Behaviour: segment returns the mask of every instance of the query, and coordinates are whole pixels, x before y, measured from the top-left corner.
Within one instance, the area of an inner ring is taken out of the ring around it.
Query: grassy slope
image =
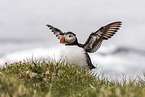
[[[42,97],[49,96],[47,97],[54,96],[61,96],[66,97],[70,96],[75,97],[80,96],[93,97],[97,96],[98,97],[117,97],[115,96],[124,97],[133,97],[131,96],[140,97],[145,97],[145,81],[141,79],[137,82],[133,81],[135,80],[130,80],[129,82],[123,81],[125,82],[120,83],[116,81],[110,81],[106,79],[101,79],[98,75],[96,76],[90,75],[89,71],[86,71],[77,67],[73,65],[64,65],[60,63],[51,62],[47,62],[43,61],[44,62],[32,63],[27,62],[25,63],[21,63],[21,62],[8,65],[0,70],[0,97],[2,97],[7,96],[5,97],[13,96],[18,97],[16,96],[33,97],[31,96],[38,97]]]

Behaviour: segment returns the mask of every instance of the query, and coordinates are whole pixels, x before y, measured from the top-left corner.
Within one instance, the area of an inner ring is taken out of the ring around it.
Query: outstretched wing
[[[45,25],[48,27],[50,27],[48,28],[52,30],[52,33],[53,31],[56,36],[56,38],[57,36],[59,40],[62,36],[63,38],[64,33],[60,30],[59,29],[54,27],[50,25]]]
[[[114,22],[102,27],[98,30],[96,32],[92,32],[87,40],[83,46],[83,48],[84,48],[86,52],[88,52],[92,53],[96,51],[100,48],[101,45],[103,40],[107,40],[113,36],[119,29],[120,26],[121,28],[120,24],[121,26],[121,22],[119,20],[118,22]]]

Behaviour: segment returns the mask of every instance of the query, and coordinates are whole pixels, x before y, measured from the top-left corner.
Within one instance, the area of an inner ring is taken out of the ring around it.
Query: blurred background
[[[49,58],[48,57],[59,59],[62,46],[64,45],[60,44],[59,45],[59,41],[46,26],[46,24],[50,24],[64,31],[70,31],[75,32],[77,36],[80,43],[84,43],[90,34],[92,32],[98,30],[102,26],[115,21],[122,21],[122,26],[115,36],[108,40],[109,41],[104,41],[102,46],[96,53],[90,54],[93,64],[102,67],[105,74],[108,75],[120,74],[121,73],[131,75],[137,75],[142,74],[145,70],[145,25],[145,1],[143,0],[82,0],[20,0],[5,0],[0,2],[0,65],[2,66],[6,62],[10,63],[26,59],[32,58],[32,56],[37,59],[38,58]]]

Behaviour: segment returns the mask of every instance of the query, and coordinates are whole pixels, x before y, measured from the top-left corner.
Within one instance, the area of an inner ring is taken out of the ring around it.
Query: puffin
[[[97,51],[100,47],[103,41],[103,40],[107,40],[113,36],[118,31],[122,24],[122,22],[120,21],[115,21],[117,22],[113,22],[101,27],[98,30],[91,33],[88,38],[84,44],[79,43],[77,37],[74,33],[70,31],[66,32],[63,32],[59,29],[48,24],[46,25],[56,36],[60,41],[60,43],[65,44],[65,46],[62,51],[61,54],[62,54],[62,58],[64,59],[66,63],[71,64],[77,65],[84,68],[92,70],[92,69],[96,68],[92,63],[91,59],[88,53],[93,53]]]

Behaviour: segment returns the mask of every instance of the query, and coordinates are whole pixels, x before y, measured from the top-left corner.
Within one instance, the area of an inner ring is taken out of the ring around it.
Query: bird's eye
[[[71,35],[69,35],[69,37],[74,37]]]

